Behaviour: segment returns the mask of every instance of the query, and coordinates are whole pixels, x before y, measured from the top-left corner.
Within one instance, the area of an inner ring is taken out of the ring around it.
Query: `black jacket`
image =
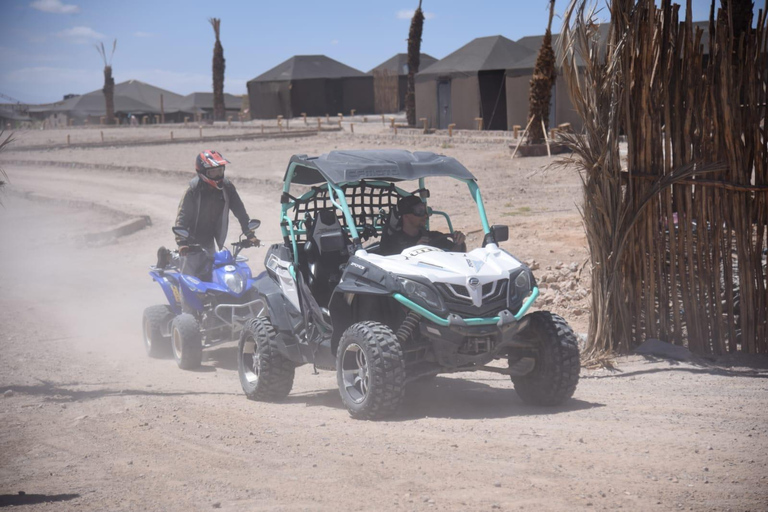
[[[215,189],[196,177],[189,182],[189,186],[179,204],[175,226],[187,228],[196,242],[204,246],[212,245],[215,240],[219,248],[223,247],[228,230],[228,212],[231,210],[239,222],[244,233],[248,231],[249,217],[242,201],[234,185],[224,177],[222,190]],[[177,236],[176,240],[179,245],[184,245]]]

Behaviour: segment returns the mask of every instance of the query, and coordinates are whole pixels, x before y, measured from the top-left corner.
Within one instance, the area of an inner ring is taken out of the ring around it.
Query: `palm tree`
[[[107,59],[103,42],[99,45],[95,45],[97,50],[102,57],[104,64],[104,78],[105,80],[103,89],[106,105],[106,124],[114,124],[115,120],[114,113],[114,79],[112,75],[112,68],[111,63],[116,47],[116,40],[115,38],[109,59]]]
[[[555,0],[550,0],[548,25],[538,54],[533,76],[530,83],[529,110],[529,127],[528,142],[532,144],[544,143],[546,135],[542,127],[542,119],[547,129],[549,123],[550,105],[552,89],[556,79],[555,55],[552,46],[551,26],[554,13]]]
[[[213,28],[215,35],[215,42],[213,54],[213,106],[214,120],[221,121],[225,120],[224,85],[225,63],[222,45],[220,39],[220,27],[221,19],[215,18],[209,18],[209,21]]]
[[[1,153],[7,150],[9,145],[14,142],[13,134],[9,134],[5,139],[0,142],[0,153]],[[7,174],[5,172],[1,167],[0,170],[0,192],[3,191],[8,182]],[[2,139],[5,131],[0,131],[0,139]]]
[[[423,29],[424,15],[421,8],[422,0],[419,0],[419,5],[412,18],[409,32],[408,45],[408,54],[407,58],[408,66],[408,72],[406,98],[405,97],[407,121],[409,126],[415,126],[416,122],[415,99],[415,74],[418,72],[420,63],[420,49]]]

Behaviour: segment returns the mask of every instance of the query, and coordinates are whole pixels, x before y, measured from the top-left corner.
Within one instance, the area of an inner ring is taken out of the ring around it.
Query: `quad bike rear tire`
[[[342,400],[344,404],[353,418],[370,420],[381,419],[394,414],[399,408],[403,400],[406,380],[405,362],[401,347],[394,332],[388,326],[372,321],[364,321],[352,325],[343,333],[337,352],[337,380]]]
[[[190,314],[184,313],[173,319],[171,335],[173,355],[179,368],[186,370],[192,370],[200,367],[202,360],[202,337],[199,325],[194,316]]]
[[[145,350],[148,356],[154,358],[163,358],[168,357],[171,353],[171,337],[162,335],[162,327],[171,323],[174,315],[169,306],[165,305],[154,305],[146,308],[143,313],[142,326],[144,345]]]
[[[237,356],[238,374],[242,388],[248,399],[260,401],[278,401],[286,398],[292,389],[295,373],[295,364],[280,353],[276,345],[276,331],[267,317],[258,317],[250,320],[246,323],[240,337]]]
[[[524,376],[511,378],[518,395],[526,404],[552,406],[561,404],[572,397],[578,383],[580,371],[580,360],[577,338],[571,328],[562,317],[546,311],[531,313],[530,328],[534,330],[533,334],[539,343],[539,347],[534,369]]]

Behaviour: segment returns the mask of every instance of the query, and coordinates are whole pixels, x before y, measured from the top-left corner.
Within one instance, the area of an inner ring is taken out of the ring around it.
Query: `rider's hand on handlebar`
[[[250,232],[245,234],[247,240],[251,243],[253,247],[260,247],[261,243],[260,241],[253,232]]]
[[[455,243],[456,247],[464,243],[466,239],[466,237],[462,232],[458,231],[454,231],[453,235],[453,239]]]

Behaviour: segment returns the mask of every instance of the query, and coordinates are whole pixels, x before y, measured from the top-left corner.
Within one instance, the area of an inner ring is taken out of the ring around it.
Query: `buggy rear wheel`
[[[353,325],[346,330],[340,341],[337,353],[337,380],[342,400],[352,417],[359,419],[379,419],[392,414],[398,410],[403,400],[406,378],[404,357],[396,336],[390,328],[377,322],[365,321]]]
[[[520,377],[511,377],[516,392],[525,403],[536,405],[558,405],[572,397],[578,383],[580,371],[580,360],[577,339],[573,331],[562,317],[546,311],[539,311],[530,314],[529,328],[534,330],[533,334],[540,344],[534,368],[530,373]]]
[[[202,337],[198,323],[194,316],[190,314],[184,313],[174,319],[172,325],[172,334],[171,334],[173,354],[179,368],[186,370],[196,369],[201,365],[202,359]]]
[[[172,321],[174,316],[168,305],[154,305],[146,308],[143,313],[142,326],[144,347],[148,356],[154,358],[162,358],[170,355],[171,340],[170,336],[163,336],[163,326],[168,332],[168,326]]]

